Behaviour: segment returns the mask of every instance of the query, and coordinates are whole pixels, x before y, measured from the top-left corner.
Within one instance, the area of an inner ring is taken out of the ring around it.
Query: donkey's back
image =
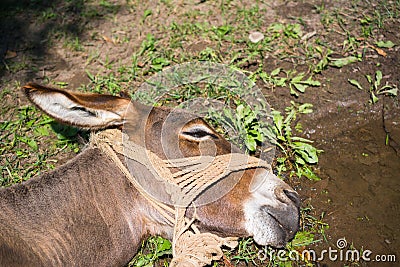
[[[115,165],[105,157],[96,149],[89,149],[65,165],[40,177],[32,179],[24,183],[0,190],[0,266],[94,266],[121,266],[130,260],[142,237],[140,233],[135,231],[139,225],[131,228],[132,213],[138,210],[140,198],[135,199],[135,193],[126,179]]]

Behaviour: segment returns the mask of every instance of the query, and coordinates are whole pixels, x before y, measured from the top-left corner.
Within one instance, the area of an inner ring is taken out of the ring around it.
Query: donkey
[[[17,185],[0,189],[0,266],[124,266],[135,254],[143,239],[151,235],[160,235],[171,240],[173,228],[163,216],[136,190],[117,166],[97,148],[89,147],[72,160],[50,172]],[[121,128],[130,120],[130,125],[136,125],[132,131],[133,135],[143,133],[147,149],[164,159],[168,150],[168,157],[179,156],[189,157],[207,153],[220,155],[240,151],[207,124],[204,120],[186,112],[173,113],[169,108],[151,108],[122,97],[96,94],[86,94],[50,88],[35,84],[27,84],[23,89],[28,99],[44,112],[60,122],[85,129],[98,130],[109,128]],[[223,196],[213,202],[198,207],[195,212],[197,219],[195,223],[201,231],[208,231],[222,236],[253,237],[258,244],[282,247],[293,238],[299,226],[299,195],[267,169],[256,168],[230,173],[229,178],[240,178],[233,188]],[[143,120],[144,113],[149,111],[148,120]],[[188,217],[194,216],[193,210],[188,210]],[[219,183],[215,191],[224,184]]]

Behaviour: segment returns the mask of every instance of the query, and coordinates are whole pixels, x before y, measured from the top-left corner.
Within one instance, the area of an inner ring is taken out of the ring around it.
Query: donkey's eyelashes
[[[201,130],[198,130],[190,132],[186,131],[181,134],[189,135],[196,138],[203,138],[209,136],[213,138],[217,138],[217,136],[215,134],[211,133]]]
[[[184,129],[181,131],[181,135],[187,139],[198,141],[204,140],[207,139],[218,139],[218,136],[209,128],[204,125],[193,125]]]
[[[199,141],[205,139],[209,138],[216,139],[217,139],[217,136],[214,134],[203,131],[197,131],[195,132],[182,132],[181,134],[186,137],[190,137],[188,138],[191,139],[193,138],[199,140]]]

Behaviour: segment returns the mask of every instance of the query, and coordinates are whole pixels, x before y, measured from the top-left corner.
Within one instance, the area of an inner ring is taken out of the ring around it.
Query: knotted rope
[[[201,233],[194,223],[196,219],[196,212],[191,220],[185,217],[186,211],[196,198],[210,186],[222,179],[232,172],[252,168],[264,168],[271,169],[270,165],[260,159],[243,154],[236,153],[214,156],[203,156],[163,160],[154,153],[131,141],[127,135],[116,129],[109,129],[91,135],[90,141],[91,147],[97,147],[113,161],[145,199],[174,227],[174,232],[172,245],[173,253],[173,258],[170,266],[175,267],[204,266],[221,258],[223,254],[221,247],[226,246],[232,248],[237,246],[237,237],[231,237],[223,238],[211,233]],[[119,158],[116,153],[120,154],[145,166],[158,181],[162,182],[173,203],[173,208],[152,197],[133,176]],[[181,170],[171,173],[172,168]]]

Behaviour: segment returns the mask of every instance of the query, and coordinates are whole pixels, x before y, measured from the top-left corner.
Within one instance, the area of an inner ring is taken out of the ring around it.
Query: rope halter
[[[221,180],[232,172],[254,168],[265,168],[271,171],[271,166],[261,159],[243,154],[236,153],[213,156],[202,156],[163,160],[154,153],[139,145],[129,140],[128,135],[114,128],[91,134],[90,143],[92,147],[97,147],[113,161],[145,199],[174,227],[172,247],[173,253],[173,258],[170,266],[175,267],[193,267],[209,265],[214,260],[220,259],[223,255],[221,247],[226,246],[232,248],[236,247],[238,243],[236,237],[223,238],[211,233],[204,232],[202,234],[194,223],[196,215],[191,220],[185,217],[187,209],[199,195],[212,185]],[[162,202],[149,194],[121,161],[117,154],[122,155],[143,165],[150,171],[157,181],[162,182],[166,192],[170,195],[173,207]],[[172,173],[171,169],[180,169]]]

